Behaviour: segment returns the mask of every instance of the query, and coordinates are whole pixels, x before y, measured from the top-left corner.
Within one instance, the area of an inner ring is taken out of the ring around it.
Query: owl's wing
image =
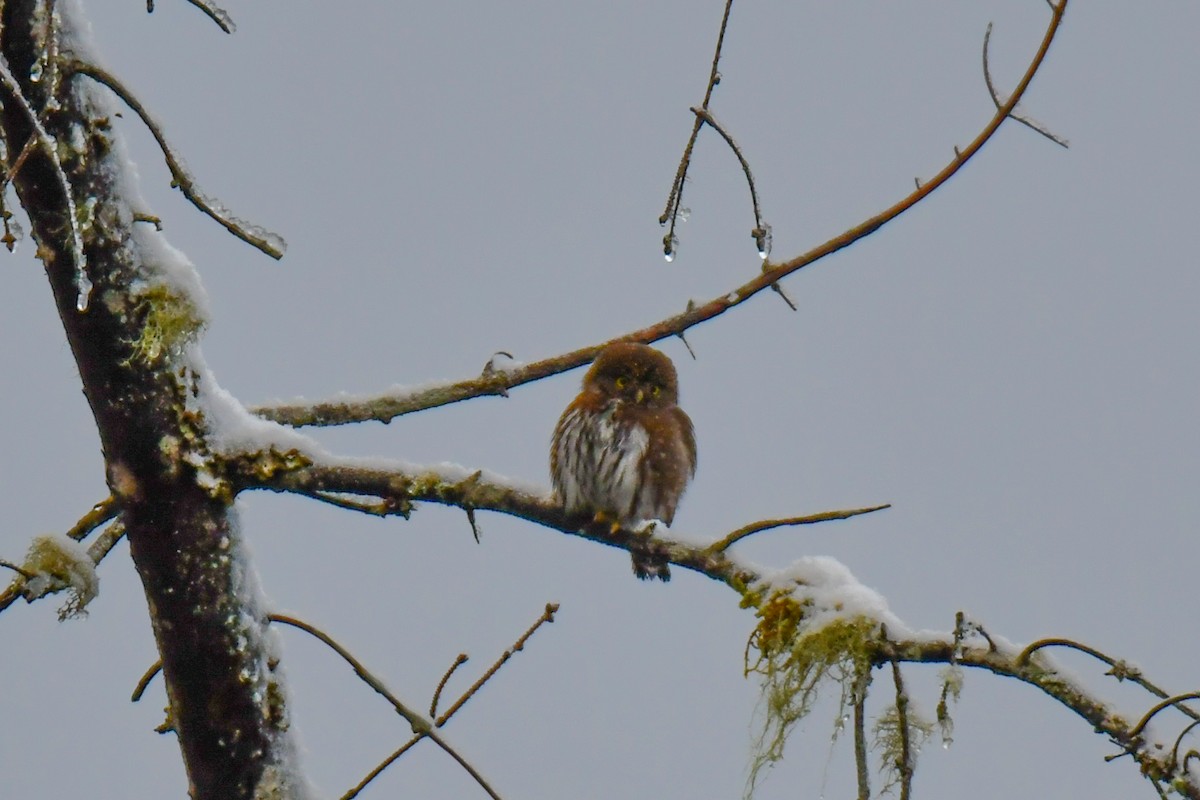
[[[679,406],[674,406],[670,410],[678,426],[687,456],[689,477],[694,476],[697,463],[697,450],[694,432],[694,428],[689,416]]]

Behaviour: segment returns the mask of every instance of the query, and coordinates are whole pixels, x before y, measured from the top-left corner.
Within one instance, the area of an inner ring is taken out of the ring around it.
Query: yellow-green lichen
[[[204,327],[205,321],[200,311],[186,295],[174,288],[164,284],[151,284],[137,293],[135,311],[140,320],[141,328],[138,337],[130,342],[131,353],[126,363],[137,361],[149,366],[157,365],[165,357],[179,352],[185,344],[195,339]]]
[[[748,641],[745,656],[745,675],[758,674],[762,680],[761,714],[762,724],[754,746],[746,794],[752,794],[762,768],[781,761],[787,738],[797,723],[811,711],[821,685],[827,679],[839,685],[841,696],[840,718],[847,703],[852,702],[855,681],[870,669],[870,644],[878,635],[878,622],[862,617],[834,618],[816,626],[809,623],[813,605],[788,593],[776,592],[764,600],[760,595],[748,592],[743,595],[745,603],[757,607],[758,623]]]
[[[42,535],[34,538],[31,543],[22,570],[35,576],[27,580],[24,594],[29,599],[64,590],[69,591],[69,599],[59,610],[59,620],[86,616],[86,606],[98,595],[99,581],[95,566],[84,547],[61,535]]]
[[[934,725],[918,712],[906,696],[902,696],[877,719],[874,728],[874,744],[879,753],[880,769],[884,782],[880,792],[886,794],[901,784],[905,770],[911,775],[915,767],[916,758],[922,746],[932,734]],[[905,711],[901,715],[901,703]]]
[[[942,680],[942,688],[940,698],[936,708],[937,722],[943,745],[947,747],[953,742],[953,733],[954,725],[949,706],[959,701],[964,679],[962,668],[957,664],[950,664],[939,673]]]

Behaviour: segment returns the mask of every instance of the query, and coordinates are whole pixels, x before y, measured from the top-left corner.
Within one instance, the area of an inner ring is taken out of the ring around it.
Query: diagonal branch
[[[983,70],[986,86],[994,105],[999,109],[1004,103],[994,84],[990,68],[989,49],[990,41],[993,25],[989,22],[985,34],[983,46]],[[1028,117],[1017,113],[1015,109],[1009,115],[1012,119],[1026,126],[1055,143],[1065,148],[1069,148],[1069,143],[1066,139],[1055,134],[1042,124]]]
[[[732,532],[719,541],[712,544],[708,547],[715,552],[722,552],[737,542],[757,533],[782,527],[812,524],[825,521],[847,519],[851,517],[870,513],[891,508],[890,503],[876,506],[840,511],[833,511],[797,517],[765,520],[748,524]]]
[[[1197,695],[1193,693],[1172,697],[1159,703],[1137,723],[1131,723],[1113,706],[1052,666],[1025,658],[1011,647],[965,647],[951,638],[946,640],[902,639],[889,643],[871,659],[874,664],[886,664],[891,652],[902,662],[956,664],[963,667],[980,669],[1036,687],[1083,719],[1094,731],[1110,738],[1136,761],[1142,774],[1157,784],[1165,784],[1190,800],[1200,800],[1200,779],[1177,762],[1169,747],[1161,747],[1142,738],[1144,721],[1165,708],[1179,705],[1181,701]]]
[[[618,338],[647,343],[679,335],[697,325],[716,318],[788,276],[867,237],[925,199],[957,173],[991,139],[1014,110],[1040,68],[1057,33],[1068,2],[1064,0],[1052,8],[1051,20],[1036,52],[1009,99],[1001,105],[979,134],[933,177],[885,210],[802,254],[773,266],[735,289],[702,304],[692,304],[684,311]],[[373,420],[386,422],[399,416],[482,396],[505,394],[510,389],[588,364],[608,342],[602,342],[539,361],[464,380],[441,383],[414,390],[359,399],[343,399],[313,403],[303,402],[262,406],[252,409],[259,416],[292,426],[337,425]]]
[[[348,663],[361,680],[386,699],[409,724],[417,737],[428,737],[465,769],[493,800],[502,800],[478,771],[436,732],[434,723],[401,701],[371,672],[364,667],[352,653],[319,628],[296,618],[272,613],[268,618],[273,622],[294,627],[307,633],[318,639]]]
[[[224,227],[235,236],[275,259],[282,259],[287,244],[280,236],[252,223],[240,219],[218,201],[205,195],[199,188],[194,178],[168,142],[159,124],[133,93],[122,84],[115,76],[98,66],[75,60],[64,65],[65,75],[84,75],[108,88],[139,116],[159,145],[172,176],[172,184],[180,189],[190,202]]]

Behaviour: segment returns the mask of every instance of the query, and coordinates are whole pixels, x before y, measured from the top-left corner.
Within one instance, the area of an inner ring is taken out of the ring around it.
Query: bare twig
[[[910,733],[908,722],[908,706],[909,700],[904,685],[899,661],[893,653],[890,659],[896,698],[895,703],[901,747],[900,762],[897,766],[900,776],[900,800],[909,800],[911,793],[911,786],[913,774]],[[883,635],[886,637],[886,628]]]
[[[990,69],[989,56],[989,46],[993,25],[989,21],[985,34],[983,48],[983,69],[986,85],[990,96],[997,109],[1001,108],[1004,104],[994,84]],[[1069,147],[1069,141],[1055,134],[1043,125],[1032,119],[1017,113],[1014,108],[1009,114],[1010,118],[1026,126],[1055,143],[1065,148]]]
[[[226,34],[233,34],[236,30],[236,25],[226,11],[209,0],[186,0],[191,4],[199,9],[223,30]]]
[[[38,136],[34,135],[27,138],[22,148],[17,157],[7,169],[4,179],[5,184],[10,183],[20,170],[40,140]]]
[[[816,514],[797,517],[764,520],[748,524],[734,531],[707,548],[714,552],[722,552],[739,541],[760,532],[781,527],[811,524],[828,521],[845,519],[890,508],[890,503],[876,506],[847,510],[823,512]]]
[[[32,579],[37,576],[36,575],[27,571],[21,567],[5,560],[0,560],[0,567],[9,569],[27,580]]]
[[[559,605],[555,603],[547,603],[542,615],[520,636],[510,649],[506,650],[500,657],[446,712],[436,719],[435,726],[441,727],[472,697],[480,690],[483,686],[516,652],[520,652],[530,637],[544,624],[553,622],[555,613],[559,610]]]
[[[1200,699],[1200,692],[1190,692],[1169,697],[1152,706],[1133,728],[1129,732],[1130,738],[1139,736],[1151,720],[1155,716],[1166,708],[1175,707],[1182,710],[1184,708],[1180,705],[1181,701]]]
[[[368,670],[345,648],[323,631],[310,624],[296,618],[284,615],[272,614],[267,617],[271,621],[297,628],[315,637],[345,660],[357,674],[361,680],[386,699],[400,715],[406,719],[417,736],[428,737],[464,768],[493,800],[500,800],[499,796],[478,771],[435,731],[432,722],[406,705],[388,690],[381,680]]]
[[[303,492],[305,496],[336,507],[357,512],[380,517],[388,516],[392,511],[386,501],[363,501],[355,500],[329,492]]]
[[[663,214],[659,218],[660,225],[669,225],[668,233],[663,237],[664,253],[668,259],[672,259],[677,243],[675,228],[680,212],[684,188],[693,150],[703,123],[702,119],[697,117],[681,158]],[[705,94],[700,107],[704,110],[708,108],[714,89],[720,81],[719,65],[723,43],[731,11],[733,0],[726,0]]]
[[[125,526],[120,521],[116,521],[105,529],[88,547],[88,553],[93,562],[98,565],[125,535]]]
[[[469,659],[468,655],[464,653],[460,653],[444,674],[438,684],[434,692],[431,702],[429,714],[431,718],[436,718],[437,714],[437,708],[441,694],[445,686],[453,674],[461,665],[466,663]]]
[[[870,781],[865,730],[865,705],[872,672],[869,667],[861,668],[855,684],[854,709],[854,746],[859,800],[870,800]]]
[[[230,34],[235,32],[236,26],[226,11],[208,0],[186,0],[199,9],[213,20],[225,33]],[[154,13],[154,0],[146,0],[147,13]]]
[[[547,604],[543,614],[485,674],[462,695],[448,711],[436,720],[435,726],[440,728],[483,686],[514,653],[523,649],[524,644],[541,625],[547,622],[553,622],[553,616],[560,606],[556,604]],[[374,779],[419,741],[424,734],[418,732],[415,736],[391,754],[375,767],[354,787],[342,796],[341,800],[350,800],[357,795]],[[460,654],[455,661],[443,676],[436,689],[431,704],[430,717],[435,716],[440,695],[447,682],[456,669],[468,660],[467,654]]]
[[[852,227],[805,253],[777,264],[734,290],[619,338],[648,343],[675,336],[697,325],[716,318],[791,274],[839,251],[872,234],[923,200],[943,185],[970,161],[1005,122],[1039,70],[1057,33],[1067,3],[1056,6],[1040,45],[1008,101],[1001,106],[981,131],[959,154],[931,179],[919,185],[917,189],[874,216]],[[589,363],[608,342],[602,342],[539,361],[525,364],[492,376],[477,376],[464,380],[445,383],[398,395],[382,395],[365,400],[286,404],[258,407],[251,410],[262,417],[293,426],[348,424],[368,420],[388,421],[398,416],[482,396],[494,395]]]
[[[65,65],[67,75],[84,75],[109,89],[140,117],[155,139],[161,149],[172,176],[172,181],[195,206],[215,220],[235,236],[275,259],[281,259],[286,249],[286,243],[281,237],[261,227],[238,218],[216,200],[205,195],[196,184],[195,180],[166,139],[161,127],[140,101],[112,74],[96,65],[74,60]]]
[[[420,733],[410,738],[406,743],[396,750],[375,767],[357,784],[341,796],[340,800],[351,800],[359,794],[371,782],[388,767],[424,738]]]
[[[1066,638],[1046,638],[1031,643],[1017,656],[1016,664],[1024,666],[1036,652],[1047,647],[1064,647],[1082,652],[1110,666],[1109,674],[1121,681],[1130,680],[1160,698],[1168,698],[1167,692],[1144,678],[1139,670],[1122,661],[1113,658],[1090,646]],[[1200,713],[1181,703],[1178,707],[1181,712],[1195,720],[1200,720]]]
[[[131,697],[131,702],[139,702],[152,681],[162,670],[163,665],[161,660],[157,660],[142,676],[136,685]]]
[[[1200,720],[1196,720],[1186,725],[1175,741],[1172,751],[1172,763],[1178,764],[1178,755],[1183,739],[1192,731],[1200,725]]]
[[[756,242],[756,246],[761,257],[765,260],[769,256],[771,238],[770,229],[762,221],[760,204],[756,186],[750,166],[739,146],[733,138],[718,122],[706,106],[704,107],[694,107],[690,109],[698,118],[718,132],[736,156],[747,181],[751,198],[755,223],[752,235]]]
[[[66,532],[67,536],[77,541],[81,541],[92,531],[115,517],[119,512],[119,508],[114,498],[111,496],[97,503]]]

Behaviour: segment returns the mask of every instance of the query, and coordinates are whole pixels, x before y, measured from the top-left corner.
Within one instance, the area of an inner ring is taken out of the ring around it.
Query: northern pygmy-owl
[[[557,495],[569,513],[593,513],[596,521],[627,529],[644,520],[660,520],[669,525],[696,466],[696,445],[691,420],[678,405],[677,374],[669,358],[648,345],[621,341],[602,349],[584,378],[581,393],[567,406],[554,431],[550,455],[552,480]],[[669,580],[670,574],[666,562],[633,551],[633,570],[639,578]]]

